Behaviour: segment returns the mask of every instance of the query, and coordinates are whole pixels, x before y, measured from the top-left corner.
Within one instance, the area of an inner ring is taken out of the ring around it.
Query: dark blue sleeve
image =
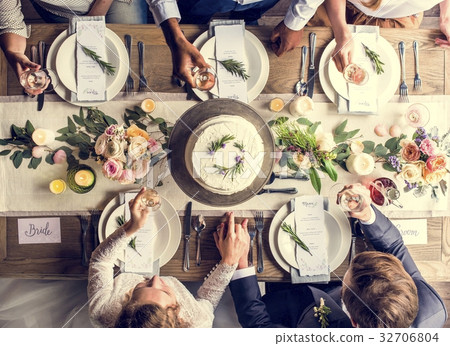
[[[370,225],[360,224],[365,235],[377,251],[389,253],[397,257],[402,263],[405,269],[412,277],[417,287],[419,299],[419,312],[417,317],[412,326],[413,327],[433,327],[437,328],[442,327],[447,319],[447,312],[444,303],[439,295],[425,280],[422,276],[403,241],[402,237],[399,231],[391,221],[383,214],[379,210],[372,206],[376,214],[376,218],[374,223]]]
[[[261,328],[276,327],[271,321],[270,317],[265,304],[261,299],[261,295],[257,280],[256,275],[251,275],[253,276],[246,277],[231,281],[229,285],[240,324],[245,328]]]

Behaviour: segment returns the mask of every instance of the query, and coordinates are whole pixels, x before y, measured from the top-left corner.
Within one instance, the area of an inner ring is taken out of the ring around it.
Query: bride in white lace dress
[[[246,256],[249,240],[247,229],[247,220],[235,225],[233,213],[227,213],[228,225],[228,231],[225,231],[223,223],[214,236],[222,259],[207,277],[195,297],[189,292],[183,284],[174,277],[162,277],[156,276],[149,278],[138,274],[128,273],[121,273],[115,277],[113,269],[115,261],[128,244],[130,236],[137,232],[145,223],[149,212],[146,208],[142,209],[139,201],[143,188],[134,200],[130,202],[131,218],[127,223],[112,234],[93,252],[90,263],[88,283],[88,296],[90,300],[89,310],[91,322],[97,327],[212,327],[214,312],[239,262],[248,260]]]

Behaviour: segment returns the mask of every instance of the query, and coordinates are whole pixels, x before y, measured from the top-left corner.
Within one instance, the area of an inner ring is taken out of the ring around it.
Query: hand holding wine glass
[[[357,183],[348,185],[341,184],[342,188],[337,194],[336,199],[336,203],[341,206],[343,210],[348,212],[350,216],[361,220],[365,221],[369,220],[371,214],[370,207],[371,201],[370,192],[364,185]]]
[[[30,69],[25,71],[20,75],[19,80],[22,86],[29,95],[37,95],[45,91],[51,91],[55,85],[53,81],[53,87],[49,90],[49,87],[54,79],[52,76],[52,72],[48,69]]]

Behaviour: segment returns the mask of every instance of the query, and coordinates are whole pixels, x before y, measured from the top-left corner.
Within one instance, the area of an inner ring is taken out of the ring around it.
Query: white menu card
[[[77,99],[80,101],[96,101],[105,99],[106,83],[106,75],[97,62],[83,52],[81,45],[93,51],[105,61],[106,54],[105,39],[105,25],[104,21],[90,21],[79,21],[76,23],[77,27],[76,36],[77,34],[77,47],[76,51],[77,63]]]
[[[215,53],[216,59],[221,61],[231,59],[244,63],[246,58],[245,51],[244,31],[242,25],[239,24],[235,25],[220,25],[215,27],[215,38],[216,36]],[[221,64],[217,62],[217,73],[219,96],[222,98],[229,98],[238,100],[247,103],[247,82],[239,76],[236,76],[227,71]]]
[[[310,253],[297,246],[296,249],[296,258],[301,276],[307,276],[329,274],[328,255],[325,239],[326,233],[324,219],[323,196],[302,196],[295,199],[295,226],[296,232],[300,239],[308,246]]]

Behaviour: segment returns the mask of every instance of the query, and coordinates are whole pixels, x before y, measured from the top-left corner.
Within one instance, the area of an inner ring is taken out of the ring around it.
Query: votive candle
[[[42,145],[48,145],[54,142],[55,138],[55,135],[53,131],[47,129],[39,128],[37,130],[36,128],[32,135],[32,139],[34,143],[41,146]]]
[[[375,162],[372,156],[366,153],[361,153],[359,154],[353,154],[348,157],[346,161],[346,167],[350,173],[362,176],[371,174],[373,171],[375,166]]]

